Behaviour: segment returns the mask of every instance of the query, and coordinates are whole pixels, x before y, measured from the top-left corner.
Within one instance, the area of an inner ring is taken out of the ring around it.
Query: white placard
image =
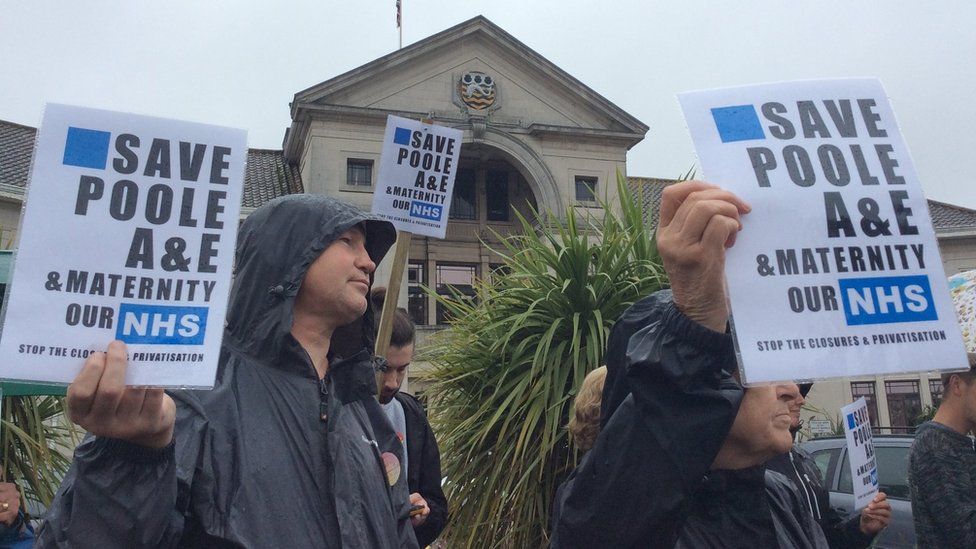
[[[126,341],[129,353],[128,384],[173,387],[213,387],[230,286],[246,155],[246,131],[107,111],[48,104],[38,136],[0,345],[0,378],[65,383],[73,379],[92,350],[104,350],[113,339]]]
[[[393,223],[397,230],[439,238],[445,238],[463,132],[455,129],[421,122],[390,115],[387,120],[377,184],[372,207],[373,213]]]
[[[878,490],[878,477],[872,431],[865,398],[861,397],[856,401],[841,408],[841,414],[843,419],[847,443],[847,447],[855,500],[854,509],[858,510],[869,504]]]
[[[727,256],[726,272],[732,318],[744,382],[750,383],[969,368],[924,194],[883,89],[877,79],[839,79],[793,82],[684,93],[679,96],[706,180],[735,192],[749,203],[753,211],[742,219],[743,229]]]
[[[833,428],[830,421],[825,419],[810,419],[808,424],[810,431],[813,436],[829,435],[833,433]]]

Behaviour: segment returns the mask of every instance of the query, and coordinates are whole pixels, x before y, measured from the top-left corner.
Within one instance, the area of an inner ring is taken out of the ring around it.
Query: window
[[[891,498],[907,500],[911,497],[907,479],[909,451],[909,447],[883,447],[875,446],[877,471],[878,475],[879,489],[884,492]],[[852,495],[853,486],[849,460],[846,452],[841,466],[838,491]]]
[[[575,176],[575,197],[577,202],[596,202],[597,181],[598,181],[596,177],[581,176]]]
[[[477,264],[436,264],[436,290],[439,295],[452,298],[459,297],[465,300],[474,300],[475,296],[474,284],[477,277]],[[445,324],[450,318],[450,312],[438,301],[436,312],[436,324]]]
[[[875,382],[871,381],[867,382],[851,382],[851,390],[853,399],[856,400],[863,396],[866,401],[869,414],[870,424],[874,427],[878,427],[878,412],[875,391]]]
[[[834,469],[840,452],[839,447],[817,451],[812,454],[813,459],[818,468],[821,472],[821,476],[825,481],[825,485],[829,491],[832,487]]]
[[[486,185],[487,221],[509,221],[508,172],[495,170],[487,171]]]
[[[407,267],[408,289],[408,314],[416,325],[427,325],[427,295],[420,285],[426,284],[425,267],[422,262],[410,262]]]
[[[921,412],[920,385],[919,380],[900,380],[898,381],[885,381],[885,388],[888,401],[890,422],[893,434],[909,434],[917,423],[917,419]]]
[[[938,407],[941,403],[943,395],[944,387],[941,379],[935,379],[933,380],[929,380],[928,383],[933,407]]]
[[[449,217],[450,219],[465,220],[477,220],[476,183],[475,171],[471,169],[460,169],[457,173],[454,186],[452,201]]]
[[[371,177],[373,164],[373,160],[355,159],[347,159],[347,185],[351,186],[368,187],[372,186],[372,179]]]

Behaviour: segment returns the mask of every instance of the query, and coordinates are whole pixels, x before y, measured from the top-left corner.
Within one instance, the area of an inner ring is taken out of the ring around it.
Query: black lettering
[[[189,181],[194,182],[198,180],[204,157],[206,150],[206,145],[202,144],[192,144],[188,142],[180,142],[180,179],[184,181]],[[191,154],[191,145],[193,149]]]
[[[905,202],[908,198],[908,192],[899,190],[889,192],[897,223],[900,235],[918,235],[918,227],[910,223],[909,219],[913,214],[912,209],[906,206]]]
[[[148,177],[153,176],[157,176],[163,178],[170,178],[170,141],[156,138],[152,141],[145,169],[143,175]]]
[[[88,203],[92,200],[97,200],[103,197],[104,183],[102,179],[92,176],[82,175],[79,181],[78,194],[76,200],[75,215],[87,215]]]
[[[829,138],[830,136],[828,129],[822,117],[818,111],[813,101],[798,101],[797,106],[800,122],[803,132],[805,138],[812,138],[816,137]]]
[[[137,136],[130,134],[120,134],[115,141],[115,146],[116,150],[121,157],[113,159],[113,167],[116,172],[122,174],[130,174],[135,173],[138,168],[138,157],[130,147],[139,147],[140,141]]]
[[[218,146],[214,146],[211,166],[210,179],[210,184],[227,184],[229,180],[222,172],[229,167],[229,162],[225,158],[231,154],[231,149],[228,147]]]
[[[147,221],[153,224],[158,225],[166,223],[171,217],[173,198],[173,191],[168,185],[162,184],[155,184],[148,189],[145,213]]]
[[[857,138],[856,127],[850,99],[843,99],[838,101],[830,100],[825,100],[824,105],[831,119],[838,131],[839,137],[850,138]]]
[[[151,229],[145,228],[137,228],[134,233],[128,254],[125,266],[127,268],[136,268],[153,269],[153,233]]]
[[[826,144],[818,147],[818,154],[825,177],[830,183],[836,186],[846,186],[851,180],[849,171],[843,154],[839,148],[833,145]]]
[[[217,270],[216,265],[212,264],[211,260],[216,257],[218,252],[215,248],[220,239],[220,234],[206,233],[202,235],[197,271],[201,273],[215,273]]]
[[[193,188],[187,187],[183,189],[183,196],[181,206],[179,225],[185,227],[197,227],[197,220],[192,217],[193,205],[193,201],[195,192]]]
[[[790,145],[783,148],[784,161],[792,181],[796,184],[803,187],[810,187],[815,183],[816,177],[814,170],[807,151],[801,147],[796,145]]]
[[[824,197],[825,209],[827,224],[827,233],[829,238],[838,238],[842,230],[843,236],[848,237],[856,236],[855,230],[852,221],[844,203],[842,196],[839,192],[825,192]]]
[[[894,170],[899,165],[898,161],[890,156],[893,152],[893,146],[886,144],[875,145],[876,151],[888,184],[905,184],[904,178],[896,174]]]
[[[134,182],[127,180],[119,180],[113,187],[110,203],[109,212],[114,219],[121,221],[126,221],[130,219],[134,216],[136,209],[138,193],[138,187]]]
[[[760,187],[770,187],[768,172],[776,168],[777,164],[774,154],[769,148],[761,147],[749,147],[747,150],[757,181]]]
[[[869,136],[877,138],[882,137],[887,137],[887,131],[878,128],[877,123],[881,119],[880,115],[871,110],[877,105],[873,99],[857,99],[859,109],[865,124]]]
[[[226,197],[226,191],[210,191],[208,197],[204,227],[210,229],[219,229],[223,227],[223,221],[216,219],[218,215],[224,212],[224,207],[221,201]]]
[[[778,115],[787,112],[786,108],[783,104],[776,102],[764,103],[761,107],[761,111],[766,119],[775,125],[768,126],[771,135],[776,138],[786,140],[793,139],[796,135],[795,128],[789,119]]]

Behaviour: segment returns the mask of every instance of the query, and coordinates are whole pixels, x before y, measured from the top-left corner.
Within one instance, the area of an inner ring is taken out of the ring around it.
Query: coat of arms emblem
[[[494,79],[490,76],[482,72],[472,71],[464,74],[458,81],[458,91],[461,101],[471,109],[480,110],[486,109],[494,103],[496,94],[496,88]]]

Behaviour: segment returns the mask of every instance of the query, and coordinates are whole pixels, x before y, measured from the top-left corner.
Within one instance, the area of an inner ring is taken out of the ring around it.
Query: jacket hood
[[[256,209],[240,226],[236,254],[235,279],[228,308],[225,343],[258,358],[273,359],[282,352],[292,326],[294,302],[306,272],[313,261],[345,231],[357,225],[363,228],[366,239],[365,247],[374,263],[379,264],[395,240],[395,229],[391,224],[348,204],[320,195],[300,194],[278,198]],[[371,352],[374,339],[374,322],[371,308],[367,306],[363,318],[337,330],[333,335],[330,355],[348,358],[364,348]]]

